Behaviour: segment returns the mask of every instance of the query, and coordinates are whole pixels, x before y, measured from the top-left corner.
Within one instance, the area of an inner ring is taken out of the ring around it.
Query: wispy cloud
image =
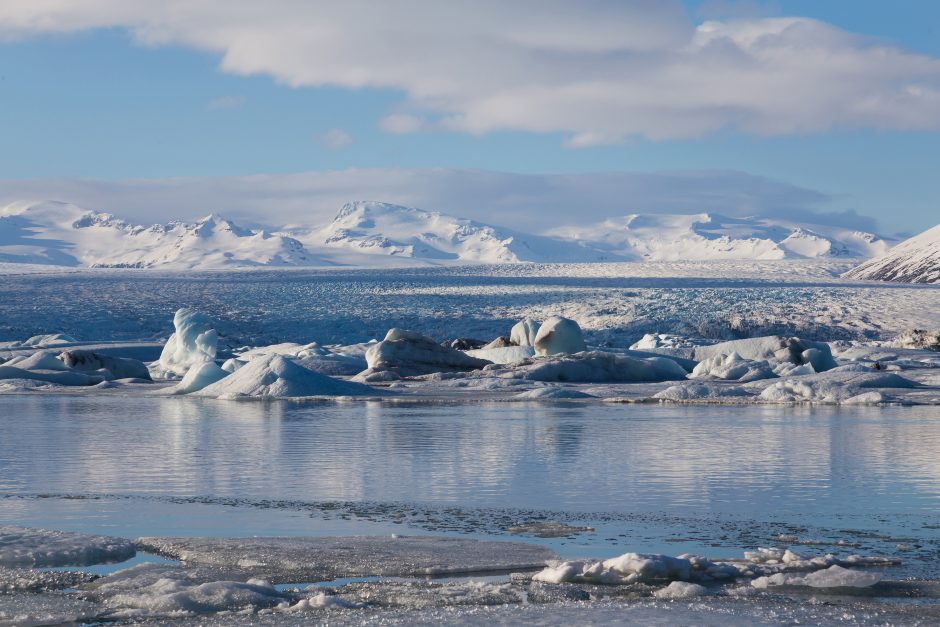
[[[634,213],[683,214],[713,212],[730,216],[769,216],[823,224],[836,224],[866,230],[877,230],[873,219],[850,212],[826,212],[832,200],[824,193],[779,181],[731,171],[623,172],[570,175],[542,175],[444,169],[352,169],[238,177],[198,177],[145,180],[0,180],[0,205],[17,200],[34,199],[65,200],[144,223],[163,220],[168,206],[181,218],[195,218],[212,209],[246,222],[270,226],[328,222],[345,202],[352,200],[378,200],[430,209],[531,232],[543,232],[558,226],[587,222]]]
[[[229,95],[225,95],[209,101],[205,107],[209,110],[217,110],[238,108],[243,106],[246,100],[244,96]]]
[[[765,17],[748,2],[717,2],[708,11],[724,20],[695,23],[678,0],[531,0],[375,1],[289,0],[203,0],[197,3],[141,0],[38,0],[0,3],[0,38],[22,38],[36,34],[100,28],[126,28],[147,45],[182,45],[217,53],[222,71],[242,75],[268,74],[285,85],[385,88],[404,92],[406,110],[435,120],[435,127],[476,134],[508,130],[566,134],[572,147],[619,142],[638,135],[656,140],[695,137],[730,128],[763,136],[810,133],[839,128],[940,130],[940,60],[845,31],[821,21],[799,17]],[[413,132],[421,127],[414,119],[392,114],[380,124],[390,132]]]
[[[352,136],[344,130],[338,129],[332,129],[320,135],[315,135],[315,140],[324,148],[331,150],[340,150],[351,144],[353,140]]]

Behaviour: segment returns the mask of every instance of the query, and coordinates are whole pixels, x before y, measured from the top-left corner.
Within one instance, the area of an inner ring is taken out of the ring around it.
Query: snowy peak
[[[99,267],[154,267],[197,268],[257,266],[330,265],[327,261],[310,254],[299,241],[285,235],[271,235],[262,231],[256,232],[213,214],[192,223],[174,222],[163,225],[142,226],[132,225],[110,214],[90,211],[69,203],[43,202],[39,203],[14,203],[0,210],[0,261]]]
[[[850,278],[915,283],[940,283],[940,224],[899,244],[883,255],[870,260],[847,272],[844,276]]]
[[[612,254],[635,259],[662,260],[698,260],[743,259],[768,260],[791,258],[815,258],[832,256],[865,257],[883,253],[888,247],[887,243],[876,235],[829,226],[805,225],[764,218],[731,218],[717,214],[703,213],[690,215],[634,214],[606,220],[596,224],[555,229],[550,234],[598,246]]]
[[[364,253],[398,256],[430,260],[493,263],[509,263],[525,261],[545,261],[600,260],[603,255],[572,242],[526,234],[432,211],[379,202],[359,201],[346,204],[331,223],[308,233],[300,238],[309,246],[339,247]]]

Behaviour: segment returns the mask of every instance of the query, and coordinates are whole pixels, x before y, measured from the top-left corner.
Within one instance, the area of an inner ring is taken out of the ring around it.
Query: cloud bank
[[[699,171],[650,173],[622,172],[565,175],[537,175],[449,169],[351,169],[347,170],[236,177],[199,177],[141,180],[94,181],[70,180],[0,180],[0,205],[17,200],[60,199],[143,223],[161,222],[172,218],[191,219],[213,212],[256,226],[280,227],[324,223],[332,219],[344,203],[353,200],[377,200],[418,207],[536,233],[557,227],[634,213],[690,214],[709,211],[733,217],[754,216],[780,217],[820,224],[832,224],[873,231],[878,229],[873,219],[850,212],[826,212],[830,197],[820,192],[734,171]]]
[[[762,135],[809,133],[838,128],[940,130],[940,60],[846,32],[824,22],[800,17],[746,17],[695,24],[677,0],[514,0],[425,0],[375,1],[219,0],[31,0],[0,3],[0,40],[104,28],[128,29],[141,44],[185,46],[219,55],[221,71],[242,75],[268,75],[285,85],[401,90],[404,100],[378,124],[393,134],[439,129],[478,134],[504,130],[564,134],[570,148],[616,143],[640,136],[656,140],[697,137],[726,128]]]

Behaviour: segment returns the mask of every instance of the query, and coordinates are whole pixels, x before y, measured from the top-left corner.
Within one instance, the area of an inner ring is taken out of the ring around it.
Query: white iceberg
[[[69,368],[78,371],[107,371],[113,379],[119,379],[132,378],[150,380],[151,376],[147,366],[142,362],[136,359],[106,355],[89,350],[73,349],[64,351],[57,357]]]
[[[587,349],[580,326],[573,320],[557,316],[548,319],[540,326],[533,342],[537,354],[545,356],[549,355],[578,353]]]
[[[514,325],[510,332],[510,342],[515,345],[521,347],[534,347],[540,324],[534,320],[526,318]]]
[[[507,364],[518,363],[535,356],[535,351],[533,347],[529,346],[506,346],[495,348],[483,348],[464,351],[469,356],[497,364]]]
[[[709,380],[733,380],[743,382],[778,377],[770,363],[765,360],[757,360],[745,359],[735,352],[729,354],[718,354],[704,359],[695,366],[689,378]]]
[[[676,362],[666,357],[632,357],[626,354],[620,354],[598,351],[590,351],[572,355],[564,354],[535,359],[516,366],[507,366],[507,375],[535,381],[596,383],[613,382],[653,382],[686,379],[687,372]]]
[[[191,309],[181,308],[174,314],[174,323],[175,331],[168,339],[159,359],[159,367],[163,372],[178,376],[184,376],[193,365],[214,360],[217,352],[218,335],[207,318],[202,314]]]
[[[358,396],[379,394],[378,390],[362,384],[335,379],[307,369],[280,355],[272,355],[253,360],[224,378],[193,393],[194,395],[227,399],[250,398],[272,398],[330,396]]]
[[[193,365],[178,384],[167,390],[167,393],[177,395],[193,393],[203,389],[229,376],[230,372],[210,361]]]
[[[6,366],[14,366],[20,369],[26,370],[68,371],[69,367],[61,360],[57,356],[53,351],[41,350],[28,355],[18,355],[3,364]]]
[[[817,373],[837,367],[828,344],[794,337],[768,336],[724,342],[707,346],[695,347],[694,358],[700,361],[720,355],[728,355],[735,353],[744,359],[753,360],[766,360],[774,363],[789,362],[797,365],[810,364]]]
[[[393,370],[402,375],[409,376],[448,371],[463,371],[480,369],[492,362],[471,356],[459,350],[442,346],[429,337],[413,332],[392,327],[387,333],[383,341],[370,346],[364,353],[369,373],[384,370]]]

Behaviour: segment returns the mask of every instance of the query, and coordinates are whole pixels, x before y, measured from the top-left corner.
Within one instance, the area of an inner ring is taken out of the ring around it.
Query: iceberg
[[[448,371],[464,371],[480,369],[492,362],[477,358],[458,350],[440,345],[431,338],[414,332],[392,327],[387,333],[383,341],[370,346],[364,353],[369,373],[386,370],[393,370],[400,375],[413,376]]]
[[[765,360],[757,360],[745,359],[735,352],[728,354],[718,354],[704,359],[697,364],[690,375],[691,379],[714,380],[732,380],[744,382],[778,377],[770,363]]]
[[[674,360],[664,357],[648,357],[638,358],[627,355],[598,351],[577,353],[573,355],[561,354],[543,358],[537,358],[518,365],[508,366],[508,375],[534,381],[595,383],[614,382],[654,382],[686,379],[687,372]]]
[[[572,320],[558,316],[554,316],[546,320],[539,328],[532,343],[538,355],[544,356],[562,354],[572,354],[587,350],[582,331],[578,323]]]
[[[174,315],[174,325],[175,331],[168,339],[159,359],[159,367],[163,372],[178,376],[186,375],[192,365],[215,360],[217,349],[218,335],[205,316],[191,309],[181,308]]]
[[[729,355],[734,353],[745,359],[752,360],[765,360],[775,363],[787,362],[799,365],[810,364],[817,373],[837,367],[829,345],[823,342],[816,342],[795,337],[767,336],[723,342],[707,346],[695,347],[694,358],[700,361],[720,355]]]
[[[510,332],[510,342],[516,346],[525,347],[534,347],[540,324],[534,320],[526,318],[514,325]]]

